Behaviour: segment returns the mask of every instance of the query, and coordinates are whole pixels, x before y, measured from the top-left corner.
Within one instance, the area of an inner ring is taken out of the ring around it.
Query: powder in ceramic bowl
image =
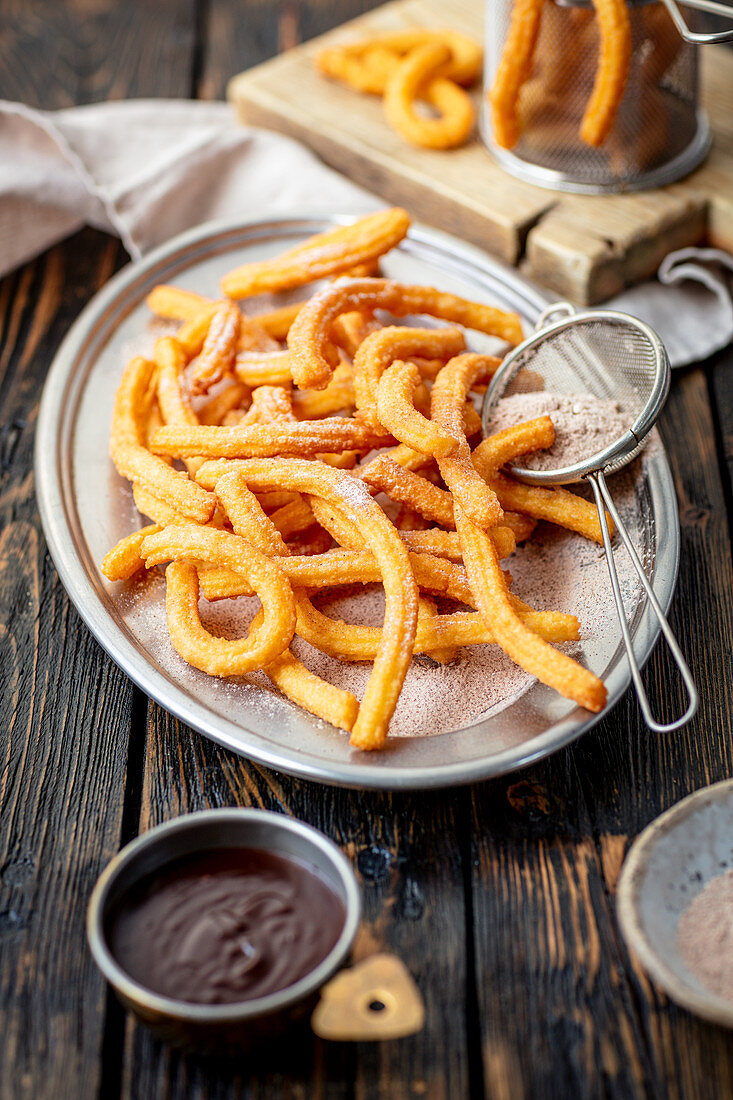
[[[713,878],[682,914],[678,928],[678,944],[685,963],[701,984],[715,994],[733,1003],[733,870],[728,870]]]

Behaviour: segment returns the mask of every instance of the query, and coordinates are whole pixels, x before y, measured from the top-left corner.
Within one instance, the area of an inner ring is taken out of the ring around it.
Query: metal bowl
[[[320,832],[300,822],[271,812],[249,809],[220,809],[189,814],[155,827],[123,848],[102,873],[90,897],[87,919],[87,934],[92,956],[124,1005],[165,1041],[211,1051],[220,1049],[255,1050],[307,1021],[321,987],[348,958],[361,916],[361,896],[352,868],[340,850]],[[293,985],[264,997],[221,1005],[199,1005],[158,995],[130,978],[112,955],[105,932],[107,918],[119,900],[141,879],[161,869],[175,859],[202,851],[244,847],[264,850],[309,864],[323,876],[345,906],[344,926],[334,947],[316,968]]]
[[[733,1004],[707,989],[688,968],[680,952],[677,936],[680,917],[711,879],[733,866],[733,778],[699,790],[676,804],[649,825],[634,842],[626,859],[618,884],[617,909],[621,929],[626,940],[650,975],[674,1001],[696,1014],[717,1024],[733,1028]]]

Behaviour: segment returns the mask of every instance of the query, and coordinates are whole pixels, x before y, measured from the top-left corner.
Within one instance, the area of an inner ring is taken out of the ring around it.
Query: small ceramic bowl
[[[323,834],[300,822],[278,814],[250,809],[221,809],[185,815],[150,830],[126,846],[106,868],[93,890],[88,909],[87,934],[93,958],[124,1004],[165,1041],[206,1050],[254,1050],[292,1030],[293,1026],[308,1020],[322,986],[348,959],[361,914],[361,894],[350,864],[337,847]],[[221,1005],[200,1005],[160,996],[131,979],[112,956],[105,932],[107,921],[116,904],[136,882],[181,857],[199,852],[227,848],[258,848],[314,866],[326,880],[344,904],[345,916],[342,931],[330,952],[314,970],[293,985],[265,997]]]
[[[720,1025],[733,1027],[733,1003],[716,995],[699,982],[682,958],[677,941],[679,920],[683,912],[711,879],[733,867],[733,780],[727,780],[698,791],[678,803],[650,824],[634,842],[625,861],[618,884],[617,909],[623,935],[650,975],[672,999],[695,1014]]]

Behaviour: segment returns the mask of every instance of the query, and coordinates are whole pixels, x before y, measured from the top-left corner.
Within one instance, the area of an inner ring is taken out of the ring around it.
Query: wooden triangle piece
[[[401,1038],[419,1032],[424,1025],[425,1015],[424,1003],[415,982],[403,962],[395,956],[387,954],[377,954],[338,974],[322,988],[320,1000],[313,1013],[311,1024],[314,1033],[324,1039],[343,1041],[381,1040]]]

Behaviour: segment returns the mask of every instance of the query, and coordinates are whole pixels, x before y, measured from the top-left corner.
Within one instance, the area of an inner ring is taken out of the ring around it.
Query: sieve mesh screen
[[[602,468],[608,474],[622,467],[638,454],[666,396],[669,380],[669,365],[662,344],[651,330],[631,317],[606,311],[592,311],[585,315],[577,315],[540,332],[515,353],[511,353],[489,389],[484,423],[488,423],[487,414],[521,371],[528,371],[540,377],[544,389],[551,393],[566,395],[588,394],[601,399],[613,399],[620,408],[626,429],[633,432],[637,440],[620,438],[623,448],[609,458],[605,451],[598,454],[590,453],[574,466],[533,473],[533,479],[539,481],[577,480],[592,470]],[[566,469],[567,478],[560,476]]]

